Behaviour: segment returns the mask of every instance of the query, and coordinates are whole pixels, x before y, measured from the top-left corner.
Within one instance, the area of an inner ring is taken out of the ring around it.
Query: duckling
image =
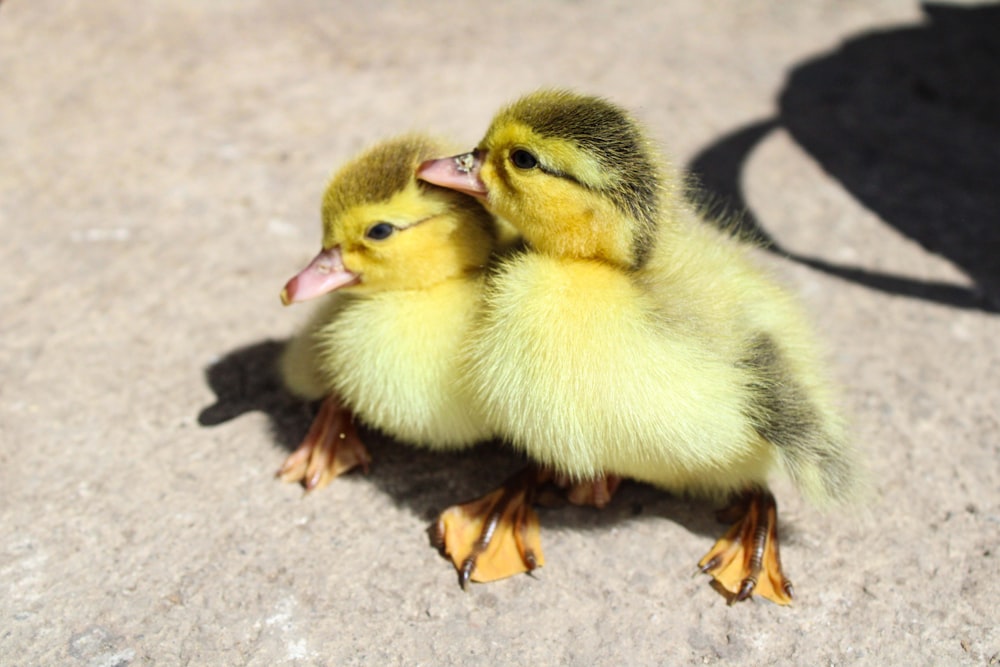
[[[323,248],[307,267],[287,283],[281,296],[285,305],[330,294],[301,332],[287,345],[281,360],[282,375],[288,388],[305,399],[324,399],[310,431],[277,473],[284,481],[303,482],[308,490],[320,487],[357,465],[367,469],[370,458],[354,427],[354,417],[403,441],[437,450],[465,448],[494,436],[464,380],[466,340],[479,309],[485,274],[493,252],[500,256],[520,243],[519,234],[503,220],[494,218],[472,198],[416,180],[416,166],[442,151],[441,145],[423,136],[407,135],[378,145],[345,165],[332,179],[323,202]],[[484,515],[479,508],[496,505],[504,490],[444,510],[435,525],[435,540],[459,571],[463,589],[468,581],[487,582],[531,570],[544,564],[538,517],[530,505],[530,489],[525,485],[514,510],[501,518]],[[581,505],[607,502],[599,492],[554,479],[569,489],[569,500]],[[495,537],[481,549],[472,549],[474,538],[444,540],[442,534],[452,535],[456,526]],[[514,478],[535,478],[530,468]]]
[[[621,108],[603,99],[559,90],[542,90],[518,100],[498,113],[478,148],[467,154],[425,162],[417,172],[423,180],[473,195],[522,233],[530,248],[501,261],[487,284],[484,311],[471,338],[471,379],[488,422],[495,431],[542,466],[576,481],[621,475],[675,492],[732,500],[741,517],[698,564],[734,603],[756,594],[783,605],[792,601],[793,588],[780,567],[776,505],[767,483],[772,471],[783,469],[806,496],[821,505],[852,500],[862,487],[862,470],[838,412],[814,338],[795,299],[749,260],[747,247],[707,222],[683,198],[683,178],[661,163],[639,125]]]
[[[354,428],[354,417],[407,443],[439,450],[463,448],[492,437],[461,379],[460,350],[481,296],[484,269],[496,244],[496,227],[490,215],[474,199],[416,180],[415,169],[422,161],[442,151],[442,143],[414,133],[382,142],[341,167],[329,184],[322,203],[323,239],[321,252],[285,286],[280,297],[286,305],[329,294],[304,329],[285,347],[280,370],[290,391],[309,400],[324,399],[310,431],[298,449],[288,457],[278,474],[284,481],[303,481],[307,490],[323,486],[339,474],[359,465],[367,469],[370,457]]]
[[[354,417],[400,440],[437,450],[462,449],[493,436],[464,382],[464,343],[480,303],[485,269],[492,253],[501,253],[519,243],[519,237],[505,221],[494,219],[472,198],[416,180],[415,169],[424,160],[443,151],[441,144],[422,135],[407,135],[381,143],[342,167],[329,184],[323,203],[323,249],[307,267],[287,283],[280,297],[286,305],[329,294],[300,334],[291,340],[281,359],[282,378],[293,393],[310,400],[323,399],[320,409],[302,444],[287,459],[277,475],[285,481],[303,482],[308,490],[320,488],[339,475],[359,465],[366,470],[371,458],[354,428]],[[506,517],[511,529],[475,555],[475,568],[461,569],[469,554],[438,544],[460,571],[460,583],[493,581],[544,565],[537,514],[524,502],[516,517]],[[496,503],[492,494],[445,511],[436,525],[447,526],[470,508]]]

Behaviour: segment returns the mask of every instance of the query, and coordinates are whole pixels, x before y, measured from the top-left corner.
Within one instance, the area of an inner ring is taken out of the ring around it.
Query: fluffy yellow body
[[[361,420],[407,443],[440,449],[454,449],[493,437],[466,382],[462,355],[481,296],[482,276],[450,279],[423,290],[393,290],[365,296],[335,295],[319,312],[312,335],[316,386],[332,390]]]
[[[489,276],[482,317],[472,337],[473,382],[491,428],[541,464],[581,481],[604,474],[632,477],[677,492],[723,497],[749,493],[743,521],[700,565],[738,600],[755,591],[784,604],[791,600],[791,584],[784,580],[777,553],[776,509],[766,484],[772,470],[781,467],[810,499],[820,504],[855,499],[862,487],[860,468],[841,424],[809,326],[791,296],[748,259],[748,248],[701,219],[683,197],[684,181],[660,163],[640,128],[623,110],[606,101],[565,91],[542,91],[526,96],[499,112],[473,153],[423,164],[420,178],[475,195],[522,233],[530,249],[506,260]],[[757,589],[763,571],[775,585]]]

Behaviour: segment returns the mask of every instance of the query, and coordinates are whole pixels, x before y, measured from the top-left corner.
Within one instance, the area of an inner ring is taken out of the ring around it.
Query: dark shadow
[[[273,436],[280,445],[289,451],[293,450],[304,436],[312,419],[313,407],[290,394],[284,387],[277,371],[278,360],[285,342],[269,340],[233,351],[207,368],[205,374],[209,386],[216,396],[216,402],[202,409],[198,416],[198,423],[203,426],[218,426],[249,412],[262,412],[268,416]]]
[[[430,522],[446,507],[478,497],[488,492],[525,464],[525,460],[500,443],[484,443],[460,452],[436,452],[405,445],[375,430],[359,425],[359,433],[374,459],[367,479],[397,504]],[[297,446],[307,431],[315,413],[315,407],[291,395],[283,386],[277,372],[277,366],[284,342],[265,341],[235,350],[206,369],[206,378],[216,397],[216,402],[203,408],[198,417],[199,424],[206,427],[218,426],[250,412],[262,412],[269,418],[272,434],[283,450],[275,454],[274,469],[278,468],[284,456]],[[670,520],[697,534],[707,537],[720,537],[725,528],[715,520],[713,504],[704,501],[675,498],[660,490],[639,483],[623,483],[610,505],[601,511],[567,505],[539,509],[544,528],[603,529],[640,516],[651,516]],[[322,488],[312,494],[324,494]]]
[[[779,116],[736,130],[702,151],[688,166],[714,202],[742,214],[744,232],[779,252],[821,271],[880,290],[964,308],[1000,313],[1000,4],[966,8],[925,3],[926,23],[915,26],[864,34],[844,43],[838,50],[794,67],[779,98]],[[863,204],[902,233],[961,268],[974,283],[973,287],[923,281],[828,262],[785,251],[747,207],[740,180],[749,155],[769,131],[782,126],[826,171]]]
[[[358,432],[374,460],[366,478],[397,505],[425,519],[429,528],[444,508],[485,495],[526,464],[524,459],[499,443],[484,443],[462,452],[435,452],[407,446],[375,430],[359,425]],[[287,451],[275,453],[274,468],[278,468],[286,453],[297,447],[315,415],[316,407],[291,395],[283,386],[276,368],[285,343],[269,340],[235,350],[205,369],[206,378],[217,400],[200,411],[197,422],[204,427],[215,427],[252,411],[267,414],[275,440]],[[703,538],[703,550],[693,554],[672,553],[671,558],[688,559],[693,576],[697,562],[728,529],[717,517],[717,508],[710,501],[675,497],[648,485],[625,480],[606,508],[578,507],[561,500],[538,508],[544,546],[546,532],[559,529],[605,531],[629,521],[652,519],[670,521]],[[793,545],[798,539],[793,526],[780,522],[781,542]],[[706,586],[713,586],[726,599],[732,595],[718,589],[709,575],[701,575]],[[320,500],[325,489],[319,489],[303,500]],[[432,549],[429,533],[412,537],[426,540]],[[446,558],[442,556],[442,567],[449,567]],[[548,567],[560,566],[550,559]],[[663,567],[676,568],[676,561]],[[280,481],[272,480],[277,490]]]

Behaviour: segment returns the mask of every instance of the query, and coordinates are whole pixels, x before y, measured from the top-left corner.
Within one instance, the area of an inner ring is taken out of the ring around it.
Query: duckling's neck
[[[634,222],[622,216],[620,211],[605,199],[595,196],[586,198],[569,207],[566,200],[552,202],[541,210],[522,226],[522,231],[527,241],[539,252],[559,257],[578,259],[595,259],[626,268],[632,268],[636,263],[636,251],[633,234]]]

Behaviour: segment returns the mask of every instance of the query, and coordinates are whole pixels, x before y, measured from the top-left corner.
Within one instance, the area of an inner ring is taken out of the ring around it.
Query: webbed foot
[[[488,582],[530,571],[545,564],[540,539],[540,523],[532,505],[543,476],[536,468],[530,466],[512,476],[493,492],[470,502],[450,507],[441,513],[433,530],[433,539],[442,553],[451,559],[459,574],[459,582],[464,590],[468,581]]]
[[[782,572],[778,543],[776,502],[772,494],[765,489],[755,489],[741,496],[727,512],[732,512],[740,517],[728,531],[698,563],[699,572],[710,574],[714,579],[713,585],[726,594],[730,605],[757,595],[781,605],[791,604],[793,597],[793,586]]]
[[[352,413],[343,407],[335,397],[329,395],[322,403],[309,431],[298,448],[286,459],[276,475],[284,482],[301,482],[307,491],[321,488],[338,476],[360,465],[366,474],[371,459],[354,426]]]

